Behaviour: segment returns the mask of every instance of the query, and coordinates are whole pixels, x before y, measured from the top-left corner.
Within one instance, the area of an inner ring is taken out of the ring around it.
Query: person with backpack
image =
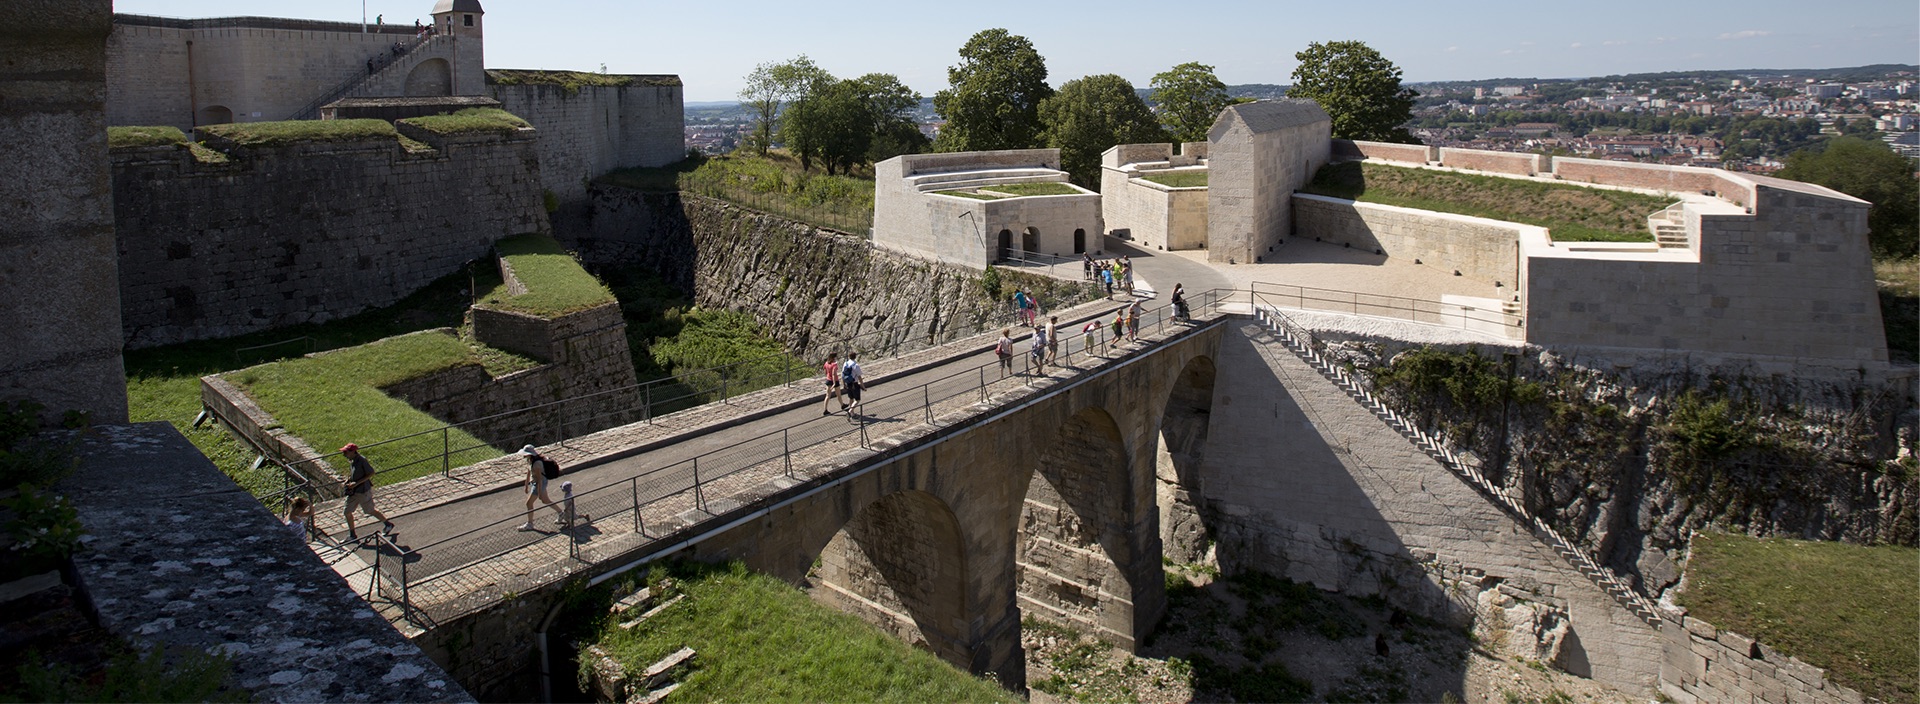
[[[1184,295],[1182,284],[1176,283],[1171,293],[1170,298],[1171,305],[1173,306],[1176,319],[1183,321],[1190,321],[1190,315]]]
[[[1010,329],[1003,329],[1002,336],[996,344],[995,351],[1004,377],[1013,374],[1011,362],[1013,351],[1013,342],[1010,337]]]
[[[862,392],[864,388],[862,371],[857,362],[857,353],[850,352],[841,368],[841,386],[851,402],[846,408],[849,419],[858,415],[861,404]]]
[[[1045,374],[1046,351],[1047,338],[1045,329],[1037,324],[1033,326],[1031,354],[1031,363],[1034,374],[1039,375]]]
[[[558,463],[541,455],[533,445],[527,444],[518,453],[528,459],[526,514],[526,521],[516,529],[520,531],[535,531],[533,520],[536,502],[544,504],[555,511],[555,525],[566,525],[564,511],[548,497],[547,485],[550,480],[559,478],[561,471]]]

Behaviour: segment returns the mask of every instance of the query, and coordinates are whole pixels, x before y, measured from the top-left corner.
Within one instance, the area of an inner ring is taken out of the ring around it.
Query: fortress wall
[[[408,154],[392,139],[236,149],[228,164],[200,164],[182,148],[154,147],[116,150],[111,154],[115,225],[118,230],[122,323],[127,344],[135,347],[222,337],[299,323],[330,320],[392,303],[471,260],[486,256],[493,242],[508,235],[548,230],[541,202],[534,136],[527,131],[517,135],[474,135],[447,139],[433,153]]]
[[[1129,178],[1126,172],[1111,168],[1103,170],[1102,201],[1103,226],[1112,234],[1129,236],[1135,245],[1159,251],[1205,248],[1208,230],[1207,211],[1208,194],[1206,188],[1168,189],[1138,178]]]
[[[1528,342],[1555,347],[1623,347],[1780,357],[1785,361],[1812,358],[1848,364],[1885,364],[1886,348],[1866,235],[1867,203],[1755,185],[1754,215],[1698,215],[1699,262],[1627,255],[1600,257],[1532,245],[1525,246]]]
[[[1217,263],[1250,263],[1259,261],[1292,232],[1291,194],[1310,181],[1330,159],[1330,123],[1324,112],[1312,101],[1291,100],[1276,102],[1264,101],[1230,107],[1219,116],[1209,134],[1208,260]]]
[[[47,416],[57,418],[67,409],[89,412],[94,423],[126,423],[128,414],[121,346],[112,196],[106,155],[107,42],[111,7],[105,0],[10,0],[0,4],[0,56],[6,56],[0,89],[0,164],[6,164],[6,176],[0,179],[0,328],[7,332],[6,352],[0,355],[0,402],[29,398],[45,406]]]
[[[1294,230],[1297,237],[1317,237],[1322,241],[1350,245],[1368,252],[1378,249],[1391,257],[1420,260],[1426,265],[1459,272],[1467,278],[1516,286],[1520,276],[1516,266],[1520,224],[1302,194],[1293,195]]]
[[[1334,156],[1347,159],[1359,158],[1422,164],[1439,160],[1440,156],[1437,148],[1424,145],[1387,143],[1338,139],[1332,141],[1332,152]]]
[[[1032,167],[1059,168],[1058,150],[1054,149],[1026,149],[972,152],[914,154],[899,156],[903,174],[909,176],[920,173],[973,170],[999,168]]]
[[[1552,160],[1553,174],[1563,180],[1671,191],[1713,192],[1722,198],[1739,205],[1750,207],[1754,206],[1753,186],[1717,169],[1563,157]]]
[[[998,247],[998,233],[1002,230],[1011,231],[1013,248],[1022,248],[1022,234],[1030,227],[1037,233],[1035,251],[1061,257],[1075,256],[1073,232],[1083,229],[1088,249],[1097,248],[1099,235],[1104,231],[1101,212],[1101,196],[1097,194],[1076,195],[1032,196],[981,202],[984,215],[986,243],[990,250]]]
[[[1859,704],[1865,700],[1860,692],[1826,679],[1824,671],[1740,634],[1723,630],[1697,618],[1685,617],[1668,621],[1662,633],[1665,644],[1660,680],[1662,694],[1680,704],[1710,703],[1732,701],[1787,702],[1817,704]]]
[[[1441,166],[1526,176],[1531,176],[1550,171],[1551,159],[1545,155],[1523,153],[1451,148],[1438,148]]]
[[[1116,145],[1103,152],[1102,165],[1116,167],[1131,163],[1156,162],[1168,161],[1172,158],[1174,145],[1167,143],[1158,143],[1154,144],[1134,144]]]
[[[286,26],[254,27],[220,20],[154,21],[117,19],[108,43],[108,121],[114,125],[170,125],[186,130],[196,125],[195,111],[219,105],[232,111],[234,122],[287,120],[297,110],[351,78],[367,75],[366,60],[376,55],[388,56],[392,44],[412,39],[411,28],[389,27],[387,33],[359,33],[357,25],[268,21],[254,23]],[[473,72],[471,94],[479,92],[477,67]]]
[[[486,94],[502,102],[502,108],[525,119],[539,131],[538,149],[545,189],[553,191],[562,204],[584,204],[587,197],[587,181],[621,168],[665,166],[685,157],[682,86],[676,85],[582,86],[574,90],[554,84],[488,84]]]

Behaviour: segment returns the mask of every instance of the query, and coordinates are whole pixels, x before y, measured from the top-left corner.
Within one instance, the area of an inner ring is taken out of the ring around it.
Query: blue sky
[[[957,62],[957,49],[976,31],[999,26],[1031,39],[1048,63],[1051,84],[1096,73],[1116,73],[1144,88],[1154,74],[1187,60],[1209,63],[1226,83],[1289,83],[1294,53],[1312,42],[1358,38],[1401,66],[1407,81],[1458,80],[1514,76],[1571,77],[1654,71],[1749,68],[1811,68],[1920,62],[1920,7],[1910,0],[1678,0],[1593,3],[1534,2],[1281,2],[1004,1],[871,3],[838,0],[630,2],[607,0],[485,0],[488,67],[597,70],[603,63],[615,73],[674,73],[684,78],[687,101],[730,101],[755,63],[807,54],[829,71],[844,78],[871,72],[893,73],[925,95],[946,87],[945,69]],[[181,17],[255,15],[358,22],[362,0],[115,0],[115,11]],[[432,0],[364,0],[368,19],[382,13],[392,25],[426,21]]]

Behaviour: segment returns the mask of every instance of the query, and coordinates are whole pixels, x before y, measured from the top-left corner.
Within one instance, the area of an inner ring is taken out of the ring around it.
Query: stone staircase
[[[359,73],[316,98],[288,117],[287,120],[311,120],[319,118],[321,107],[352,94],[367,83],[385,78],[392,72],[410,72],[416,63],[403,60],[416,51],[436,39],[440,35],[428,35],[401,41],[401,51],[396,54],[377,54],[372,57],[379,61],[377,69],[370,73]]]
[[[1648,221],[1658,247],[1662,249],[1685,249],[1689,247],[1689,239],[1680,202],[1672,206],[1650,215]]]
[[[1256,306],[1255,317],[1259,322],[1277,335],[1288,349],[1420,449],[1520,523],[1582,575],[1613,597],[1620,605],[1649,625],[1658,628],[1662,619],[1654,604],[1608,570],[1598,565],[1586,554],[1537,517],[1532,516],[1516,498],[1484,476],[1476,465],[1463,460],[1439,439],[1427,433],[1380,401],[1346,370],[1327,361],[1316,349],[1316,343],[1310,333],[1293,323],[1277,310],[1266,306]]]

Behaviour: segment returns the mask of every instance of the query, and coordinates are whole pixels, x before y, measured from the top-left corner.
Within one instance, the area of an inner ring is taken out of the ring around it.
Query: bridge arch
[[[972,650],[967,641],[968,618],[966,600],[967,564],[962,529],[953,511],[938,497],[919,490],[901,490],[885,495],[862,508],[829,540],[810,576],[814,597],[846,613],[854,614],[904,641],[926,649],[963,668],[971,667]]]
[[[405,80],[404,94],[409,97],[435,97],[452,95],[452,71],[449,62],[442,58],[432,58],[421,62],[410,70]]]
[[[1167,558],[1180,562],[1194,562],[1200,559],[1208,536],[1204,522],[1203,465],[1213,405],[1214,389],[1217,371],[1212,357],[1201,355],[1188,360],[1167,391],[1160,415],[1159,435],[1155,457],[1156,494],[1159,507],[1162,549]]]
[[[1152,560],[1157,574],[1158,555],[1138,555],[1129,534],[1136,521],[1127,508],[1133,504],[1127,447],[1118,422],[1103,408],[1090,406],[1077,412],[1048,437],[1035,439],[1038,449],[1020,510],[1016,548],[1018,602],[1022,613],[1094,633],[1117,643],[1131,644],[1135,640],[1133,575],[1140,559]]]

